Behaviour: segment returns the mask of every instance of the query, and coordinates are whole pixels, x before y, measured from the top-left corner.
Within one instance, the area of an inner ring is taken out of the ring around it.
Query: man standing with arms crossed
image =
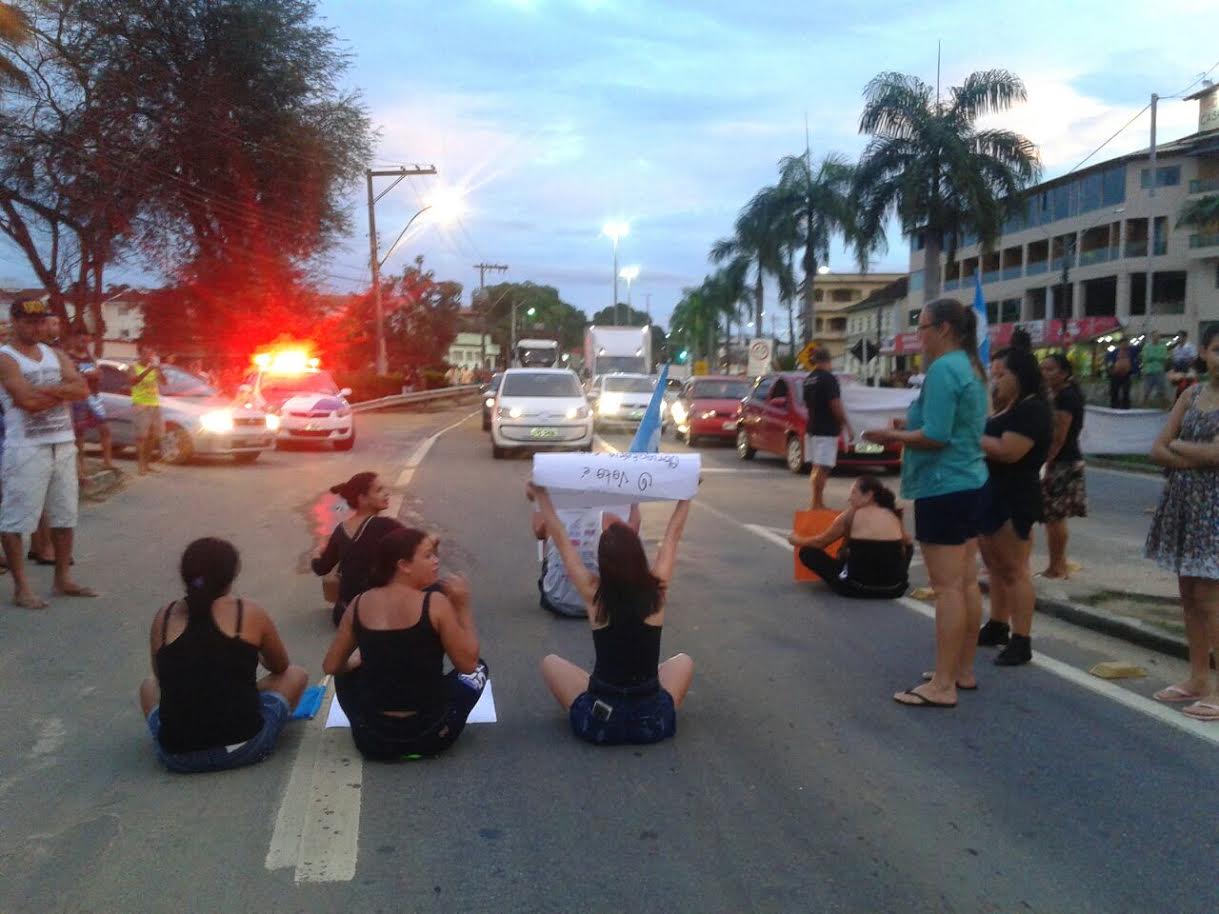
[[[164,434],[159,398],[159,383],[165,379],[157,355],[145,341],[137,343],[137,360],[131,367],[132,392],[131,397],[134,415],[134,429],[137,440],[138,475],[147,475],[150,471],[156,472],[151,466],[152,453]]]
[[[0,349],[0,398],[6,418],[6,439],[0,472],[4,496],[0,506],[0,538],[14,582],[14,603],[21,608],[40,609],[48,604],[32,592],[26,577],[23,535],[33,534],[45,509],[55,550],[55,593],[66,596],[94,597],[94,591],[71,580],[73,532],[77,521],[78,487],[75,437],[69,403],[86,398],[89,387],[66,356],[42,342],[50,310],[43,301],[17,300],[11,306],[13,341]]]
[[[842,403],[839,382],[830,370],[831,356],[826,348],[817,348],[812,354],[813,368],[803,384],[803,397],[807,413],[807,433],[805,441],[805,459],[812,464],[810,479],[812,495],[810,510],[826,510],[823,496],[826,482],[837,461],[839,436],[845,426],[849,438],[853,439],[854,434]]]

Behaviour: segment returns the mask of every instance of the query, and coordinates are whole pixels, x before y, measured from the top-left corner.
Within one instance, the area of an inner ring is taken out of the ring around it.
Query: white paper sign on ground
[[[535,454],[533,468],[533,482],[548,489],[556,507],[619,507],[645,501],[672,501],[692,498],[697,493],[702,457],[696,454],[648,453],[627,453],[614,454],[592,453],[560,454]]]
[[[479,700],[474,707],[467,719],[467,723],[493,723],[497,721],[496,711],[490,678],[488,679]],[[326,728],[350,728],[349,720],[335,696],[331,701],[325,725]]]

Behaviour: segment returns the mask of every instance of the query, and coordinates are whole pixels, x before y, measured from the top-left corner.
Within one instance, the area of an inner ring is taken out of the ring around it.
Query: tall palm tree
[[[1210,194],[1188,202],[1182,207],[1177,222],[1177,226],[1190,226],[1203,228],[1214,225],[1219,227],[1219,194]]]
[[[732,278],[740,280],[741,292],[740,299],[749,298],[753,307],[755,328],[761,329],[764,309],[764,281],[766,273],[776,273],[782,260],[781,237],[776,229],[783,200],[776,187],[766,187],[757,193],[741,211],[734,225],[734,235],[717,241],[711,248],[710,259],[717,264],[728,264]],[[744,283],[746,275],[751,269],[754,275],[752,289],[747,297]]]
[[[851,195],[854,170],[845,157],[832,153],[814,165],[810,151],[797,156],[788,156],[781,160],[779,191],[783,216],[781,224],[785,241],[800,251],[803,277],[797,289],[804,301],[802,321],[804,328],[803,339],[807,343],[814,333],[815,283],[818,267],[828,261],[831,238],[837,233],[855,246],[861,269],[866,269],[869,249],[876,243],[863,244],[856,230],[855,212]]]
[[[1024,85],[1017,76],[1003,69],[974,72],[941,103],[936,91],[916,77],[893,72],[882,73],[867,84],[859,131],[872,137],[855,171],[854,191],[861,237],[878,248],[883,248],[884,221],[895,213],[907,238],[924,231],[924,295],[929,299],[939,295],[941,285],[940,256],[947,241],[950,260],[963,233],[974,232],[986,250],[1001,236],[1004,220],[1020,207],[1022,190],[1038,178],[1040,170],[1036,147],[1027,138],[1007,130],[977,128],[976,121],[987,114],[1004,110],[1027,97]]]

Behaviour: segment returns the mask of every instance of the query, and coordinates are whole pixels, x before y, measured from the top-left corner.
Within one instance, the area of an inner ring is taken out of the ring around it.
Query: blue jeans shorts
[[[606,697],[587,691],[578,696],[569,709],[569,720],[573,733],[579,738],[597,745],[644,744],[659,742],[674,736],[676,732],[675,706],[671,694],[659,687],[653,694],[644,696],[618,697]]]
[[[157,758],[168,770],[179,773],[198,773],[232,769],[261,762],[271,754],[279,735],[291,712],[286,698],[274,691],[261,691],[260,696],[263,725],[259,733],[243,743],[228,747],[224,746],[182,753],[170,753],[164,750],[159,741],[160,720],[159,707],[152,710],[147,719]]]

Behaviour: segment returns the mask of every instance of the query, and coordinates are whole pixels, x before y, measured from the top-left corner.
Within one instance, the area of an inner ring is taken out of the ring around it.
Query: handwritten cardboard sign
[[[691,498],[697,493],[702,457],[696,454],[648,453],[628,453],[614,454],[589,453],[567,454],[538,454],[534,456],[533,481],[549,490],[556,507],[588,507],[619,506],[646,501],[672,501]]]

